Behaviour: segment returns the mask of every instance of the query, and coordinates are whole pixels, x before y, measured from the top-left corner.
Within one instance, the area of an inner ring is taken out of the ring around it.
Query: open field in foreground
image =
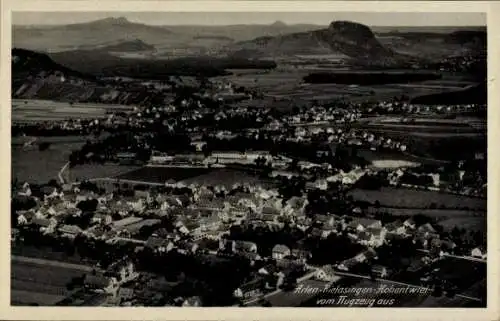
[[[94,266],[96,262],[91,262],[81,257],[76,253],[70,256],[63,252],[54,251],[51,247],[43,247],[41,248],[30,245],[23,244],[19,246],[12,244],[11,249],[11,253],[12,257],[23,257],[28,260],[44,260],[56,262],[61,262],[71,264],[75,264],[80,266]]]
[[[11,305],[18,306],[23,306],[35,304],[42,306],[50,306],[54,305],[64,299],[66,297],[63,295],[56,295],[45,293],[40,293],[29,291],[21,290],[17,290],[13,289],[15,290],[11,290]]]
[[[429,208],[433,203],[437,208],[458,209],[462,209],[467,208],[471,210],[476,210],[485,211],[487,203],[485,199],[476,198],[458,195],[422,190],[416,190],[400,188],[384,187],[379,190],[368,190],[354,189],[348,193],[356,200],[369,202],[373,204],[378,200],[382,206],[390,207],[413,208]]]
[[[436,272],[439,279],[449,281],[458,286],[460,293],[469,289],[486,278],[487,269],[487,265],[486,263],[450,257],[446,257],[436,262],[433,266],[434,269],[438,269]]]
[[[11,289],[12,293],[11,302],[12,305],[28,305],[32,304],[45,305],[53,305],[71,293],[65,287],[73,278],[83,276],[84,272],[80,270],[58,266],[41,264],[25,261],[11,260]]]

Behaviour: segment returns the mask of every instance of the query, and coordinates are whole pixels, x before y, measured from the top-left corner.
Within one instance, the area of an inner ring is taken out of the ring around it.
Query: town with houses
[[[165,307],[280,307],[357,306],[355,298],[364,306],[423,307],[486,307],[486,232],[487,161],[486,148],[486,103],[420,103],[402,95],[377,99],[379,88],[345,84],[349,93],[333,99],[318,95],[312,99],[279,96],[253,86],[244,86],[232,77],[172,76],[160,81],[111,76],[103,81],[146,97],[141,104],[116,105],[65,100],[72,117],[22,117],[20,109],[35,106],[51,107],[61,102],[19,98],[13,99],[12,146],[16,143],[11,182],[11,304],[36,306]],[[61,72],[36,76],[57,86],[86,85],[85,81]],[[476,63],[473,56],[463,60],[445,59],[439,71],[456,72]],[[333,289],[374,289],[371,297],[343,296]],[[48,171],[47,162],[61,163],[48,181],[36,180],[35,175]],[[101,108],[106,112],[96,117],[85,108]],[[407,295],[400,289],[417,289],[423,295]],[[377,288],[393,292],[391,297],[376,295]],[[278,72],[263,68],[258,75]],[[31,156],[28,167],[19,160]],[[300,84],[301,88],[313,90],[311,84]],[[80,142],[77,148],[68,147],[74,140]],[[284,61],[279,68],[291,69]]]
[[[485,239],[475,234],[468,238],[457,227],[452,233],[444,231],[425,215],[408,216],[372,211],[379,202],[367,205],[354,199],[350,191],[360,186],[378,186],[367,188],[408,189],[425,192],[480,197],[485,195],[485,187],[477,173],[468,172],[465,161],[459,162],[451,169],[434,166],[427,170],[416,162],[385,160],[347,164],[329,162],[341,147],[354,148],[362,147],[371,152],[381,149],[403,154],[408,150],[406,144],[365,130],[358,131],[348,127],[371,110],[354,109],[341,116],[338,122],[343,127],[289,127],[305,121],[319,122],[337,120],[338,113],[318,107],[279,120],[258,112],[249,114],[257,120],[267,119],[269,123],[256,130],[219,130],[191,135],[191,152],[176,154],[153,150],[144,165],[148,173],[167,169],[175,171],[198,170],[216,171],[212,176],[232,176],[225,180],[208,178],[148,183],[146,177],[85,179],[78,182],[67,182],[63,170],[57,179],[41,186],[22,181],[13,186],[13,201],[16,205],[12,233],[12,244],[59,244],[60,250],[89,262],[92,269],[74,284],[61,305],[88,304],[104,306],[140,306],[269,305],[304,305],[314,296],[296,295],[293,300],[283,295],[304,284],[333,284],[342,281],[343,276],[359,275],[372,279],[389,279],[454,292],[457,286],[451,283],[444,285],[433,266],[448,258],[465,257],[475,261],[486,261]],[[284,152],[226,150],[206,152],[206,145],[245,138],[260,143],[258,136],[263,136],[277,145],[281,142],[300,143],[326,139],[328,149],[317,150],[314,156],[300,160]],[[237,266],[238,271],[230,280],[223,274],[216,278],[188,274],[181,265],[193,263],[200,269],[209,266],[216,271],[219,265]],[[121,151],[114,155],[114,160],[124,165],[137,160],[137,152]],[[394,264],[394,248],[412,256],[410,265]],[[214,119],[237,117],[249,110],[240,108],[214,115]],[[230,174],[243,168],[258,172],[258,180],[247,174]],[[212,291],[220,291],[220,302],[206,302]],[[129,116],[138,125],[144,120],[138,112]],[[212,282],[224,282],[226,287],[214,289]],[[376,106],[392,112],[392,103]],[[458,106],[454,108],[479,108],[475,106]],[[409,111],[421,107],[405,106]],[[479,160],[485,156],[475,155],[473,159]],[[201,117],[194,113],[192,121]],[[135,142],[145,144],[139,137]]]

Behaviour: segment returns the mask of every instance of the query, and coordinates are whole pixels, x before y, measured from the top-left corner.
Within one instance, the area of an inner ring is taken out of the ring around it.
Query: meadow
[[[53,305],[71,293],[66,289],[66,285],[75,277],[81,277],[85,274],[81,270],[59,267],[50,266],[50,268],[42,264],[13,260],[11,263],[11,305],[28,305],[32,304],[45,305]]]
[[[112,111],[116,112],[120,111],[124,112],[132,110],[132,106],[95,104],[79,103],[59,102],[47,100],[30,100],[12,99],[12,123],[20,122],[21,123],[47,121],[61,121],[71,119],[92,119],[105,117],[108,112]]]
[[[169,167],[158,167],[146,166],[116,176],[115,178],[120,179],[139,181],[149,182],[156,183],[164,183],[170,180],[177,182],[196,176],[204,174],[211,171],[210,169],[204,168],[191,168]]]
[[[484,199],[469,197],[458,195],[422,190],[417,190],[401,188],[384,187],[379,190],[368,190],[354,189],[348,193],[356,200],[369,202],[373,204],[378,200],[382,206],[397,208],[429,209],[432,206],[439,209],[464,209],[486,211],[486,200]]]

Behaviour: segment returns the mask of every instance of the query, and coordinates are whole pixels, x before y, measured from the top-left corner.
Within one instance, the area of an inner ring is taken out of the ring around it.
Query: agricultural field
[[[468,231],[478,231],[485,234],[487,231],[487,218],[484,214],[482,217],[456,217],[443,220],[438,223],[439,225],[443,227],[444,231],[451,231],[455,227],[463,228]]]
[[[386,130],[415,132],[436,133],[462,134],[478,133],[476,129],[471,127],[466,124],[431,124],[430,122],[426,123],[405,124],[401,123],[393,122],[392,123],[386,122],[382,123],[372,122],[369,125],[362,126],[368,130],[374,129],[375,130],[379,130],[381,129]]]
[[[34,304],[42,306],[52,306],[64,299],[66,297],[63,295],[57,295],[46,293],[41,293],[23,290],[19,290],[13,289],[10,293],[11,301],[11,305],[16,306],[21,306],[34,305]]]
[[[24,123],[46,121],[60,121],[70,119],[92,119],[105,117],[107,112],[112,111],[116,112],[120,111],[124,112],[132,110],[132,107],[119,105],[90,104],[78,103],[60,102],[44,100],[24,100],[14,99],[12,102],[12,116],[11,118],[13,123],[19,122]]]
[[[463,209],[467,208],[473,210],[485,211],[487,203],[485,199],[476,198],[424,190],[417,190],[401,188],[384,187],[379,190],[368,190],[354,189],[348,193],[356,200],[374,203],[378,200],[382,206],[397,208],[426,209],[433,205],[437,208],[456,209]]]
[[[32,304],[43,305],[53,305],[71,293],[65,286],[74,278],[83,276],[85,272],[78,269],[74,269],[63,267],[49,266],[42,264],[13,260],[11,263],[11,305],[28,305]]]
[[[273,185],[266,180],[263,180],[257,176],[241,171],[230,169],[217,169],[204,174],[186,179],[182,181],[184,183],[188,185],[193,183],[198,184],[209,185],[213,186],[218,185],[225,186],[226,188],[230,188],[235,184],[264,185],[268,186]]]
[[[435,218],[444,220],[443,222],[450,218],[457,219],[473,218],[477,218],[477,221],[486,220],[486,211],[461,210],[449,209],[436,209],[414,208],[405,208],[383,207],[376,208],[374,207],[368,207],[367,212],[371,214],[382,213],[388,213],[392,215],[399,216],[412,216],[420,214]]]
[[[146,166],[138,169],[121,174],[114,178],[122,179],[140,181],[156,183],[164,183],[169,180],[173,180],[177,182],[196,176],[206,174],[212,170],[205,168],[192,168],[170,167],[158,167]]]
[[[485,279],[487,271],[487,265],[486,263],[457,258],[447,257],[438,261],[433,265],[433,269],[438,269],[435,273],[439,279],[449,281],[458,286],[458,290],[460,293],[469,289]]]
[[[236,86],[242,86],[262,91],[269,97],[281,98],[285,99],[290,98],[306,101],[318,100],[329,101],[341,98],[348,98],[352,101],[377,100],[391,99],[395,96],[406,95],[412,97],[456,90],[472,84],[468,81],[463,81],[452,75],[444,75],[443,79],[438,80],[418,82],[407,84],[393,84],[362,86],[357,86],[334,84],[306,84],[302,79],[311,72],[338,72],[340,68],[312,64],[305,66],[293,66],[284,64],[271,71],[250,71],[230,70],[233,74],[225,76],[215,77],[214,80],[232,81]],[[360,69],[359,73],[366,72]],[[352,73],[357,71],[348,70]]]
[[[148,166],[114,177],[120,179],[156,183],[164,183],[170,180],[183,183],[187,185],[193,184],[216,185],[222,185],[228,187],[230,187],[238,183],[242,184],[247,183],[247,184],[268,183],[254,175],[242,171],[231,169],[219,169],[197,168],[167,167],[156,167]]]
[[[11,247],[11,253],[12,257],[22,257],[27,260],[46,260],[54,262],[64,263],[88,266],[93,266],[96,262],[90,260],[86,258],[81,257],[78,253],[74,253],[73,255],[69,255],[63,252],[56,251],[49,247],[38,247],[31,245],[24,244],[20,245],[12,244]]]
[[[123,165],[113,164],[106,164],[102,165],[96,164],[85,164],[83,165],[78,165],[74,167],[67,170],[67,177],[72,181],[80,181],[84,179],[89,179],[102,178],[113,177],[128,173],[128,172],[137,170],[142,167],[136,166]]]
[[[52,179],[56,179],[59,171],[69,160],[69,156],[73,150],[78,150],[85,142],[81,142],[69,143],[64,143],[52,144],[47,150],[39,151],[37,147],[26,149],[21,146],[17,145],[11,146],[11,179],[17,178],[18,181],[23,181],[41,183],[45,183]]]
[[[37,146],[33,146],[26,148],[22,146],[24,139],[19,138],[14,141],[11,147],[11,167],[12,179],[16,179],[21,182],[46,183],[50,180],[57,179],[57,176],[62,167],[66,164],[72,151],[80,149],[86,141],[88,137],[82,136],[70,136],[68,137],[45,137],[37,139],[41,142],[50,142],[51,144],[47,150],[40,151]],[[110,164],[103,165],[93,164],[79,165],[69,169],[69,179],[74,180],[78,178],[95,178],[115,176],[139,167],[134,166],[122,166]]]

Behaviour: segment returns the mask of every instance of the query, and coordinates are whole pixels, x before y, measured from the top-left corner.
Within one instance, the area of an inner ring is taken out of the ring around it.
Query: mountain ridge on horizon
[[[417,26],[404,31],[396,27],[386,27],[382,34],[376,31],[384,28],[374,28],[361,23],[345,20],[334,20],[327,26],[311,25],[289,25],[279,20],[267,25],[193,26],[184,25],[170,26],[148,25],[131,21],[124,17],[110,17],[89,22],[47,27],[39,29],[33,28],[19,29],[13,28],[13,46],[37,51],[56,52],[72,51],[82,49],[102,51],[105,47],[110,45],[124,48],[131,52],[135,47],[156,48],[159,56],[168,56],[177,50],[185,50],[193,54],[207,52],[215,55],[236,53],[242,57],[248,58],[303,54],[343,54],[352,58],[393,60],[397,57],[414,56],[411,52],[416,50],[416,57],[423,43],[432,38],[441,41],[454,32],[466,30],[465,34],[456,36],[453,40],[457,46],[468,41],[468,37],[475,37],[484,42],[486,30],[473,30],[468,34],[469,28],[454,28],[448,31],[439,26],[436,32],[422,31]],[[427,44],[427,52],[435,45]],[[143,44],[136,43],[139,39]],[[459,50],[458,46],[454,50]]]
[[[133,24],[156,27],[168,26],[179,27],[199,26],[210,27],[237,26],[245,25],[258,26],[278,26],[283,27],[300,25],[323,26],[328,26],[329,23],[320,24],[311,22],[302,22],[292,23],[279,20],[267,23],[236,23],[215,25],[205,24],[149,24],[145,22],[133,21],[126,17],[122,16],[118,16],[116,17],[109,17],[98,19],[78,22],[54,24],[13,24],[14,27],[54,27],[89,24],[100,22],[102,23],[123,24]],[[435,25],[423,26],[401,25],[373,25],[356,21],[346,20],[353,22],[367,25],[371,28],[447,28],[457,28],[461,29],[476,28],[486,28],[486,25],[470,25],[465,26],[461,25]],[[336,21],[334,18],[332,21]]]

